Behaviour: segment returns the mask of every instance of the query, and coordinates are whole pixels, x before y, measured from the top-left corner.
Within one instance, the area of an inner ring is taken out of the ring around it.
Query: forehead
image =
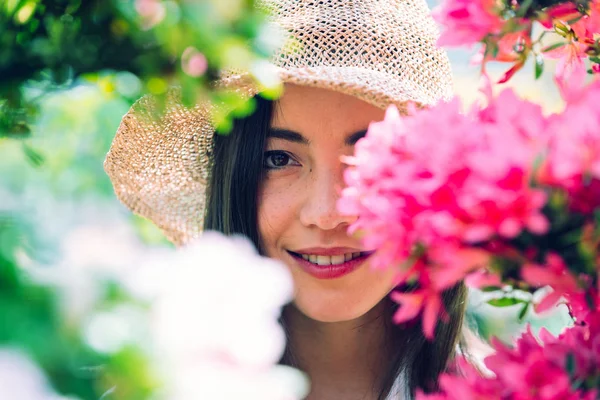
[[[308,136],[327,133],[333,134],[337,133],[344,134],[352,133],[367,128],[370,122],[382,120],[384,116],[385,111],[352,96],[329,90],[296,85],[286,84],[284,93],[277,102],[272,124],[276,128],[286,128]]]

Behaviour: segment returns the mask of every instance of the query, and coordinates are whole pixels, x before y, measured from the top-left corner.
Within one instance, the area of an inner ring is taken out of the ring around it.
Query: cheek
[[[258,207],[258,227],[263,247],[268,254],[265,255],[276,258],[281,258],[277,251],[277,245],[283,237],[290,236],[297,220],[298,196],[290,185],[276,185],[271,182],[265,181],[259,190]]]

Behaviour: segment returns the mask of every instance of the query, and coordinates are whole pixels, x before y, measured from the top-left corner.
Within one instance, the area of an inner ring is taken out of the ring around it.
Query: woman
[[[256,96],[257,109],[251,116],[237,121],[229,136],[214,135],[208,105],[199,105],[190,111],[179,104],[176,90],[172,92],[164,115],[156,116],[152,98],[141,99],[124,118],[105,162],[119,198],[135,212],[154,221],[175,244],[182,244],[199,235],[203,229],[248,236],[263,255],[282,260],[293,274],[296,290],[295,301],[283,311],[282,320],[288,334],[288,348],[282,362],[303,369],[311,379],[310,399],[402,399],[411,397],[417,388],[434,389],[437,375],[445,369],[459,342],[466,292],[462,284],[445,293],[445,303],[451,322],[438,325],[434,341],[429,342],[422,336],[420,324],[398,326],[390,323],[395,307],[386,295],[394,288],[395,270],[370,271],[369,259],[377,249],[367,249],[345,232],[356,217],[339,214],[336,205],[343,182],[344,165],[339,158],[353,153],[353,145],[364,135],[370,122],[383,119],[385,107],[394,103],[402,112],[410,101],[424,107],[451,96],[451,74],[446,55],[434,45],[438,34],[424,0],[365,0],[361,2],[341,0],[279,0],[266,4],[273,14],[273,22],[284,29],[300,46],[278,51],[271,59],[286,87],[283,96],[274,103]],[[220,84],[249,96],[259,93],[243,73],[229,73]]]

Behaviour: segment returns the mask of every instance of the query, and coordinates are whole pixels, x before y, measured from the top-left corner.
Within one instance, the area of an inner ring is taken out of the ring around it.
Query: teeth
[[[335,256],[331,256],[330,259],[331,265],[337,265],[342,264],[345,260],[345,256],[343,255],[337,255]]]
[[[303,259],[311,262],[315,264],[326,266],[327,265],[338,265],[351,260],[355,258],[360,256],[360,251],[355,253],[347,253],[343,255],[328,256],[303,254],[301,255]]]
[[[317,263],[320,265],[331,265],[331,257],[327,256],[319,256],[321,255],[317,256]]]

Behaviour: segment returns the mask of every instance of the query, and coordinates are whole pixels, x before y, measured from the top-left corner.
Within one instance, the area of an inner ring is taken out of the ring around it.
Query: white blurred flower
[[[55,400],[66,399],[54,392],[49,385],[45,376],[35,363],[22,353],[18,351],[8,348],[0,348],[0,399],[21,400]]]
[[[285,348],[285,335],[277,320],[282,306],[292,299],[293,281],[287,269],[277,261],[259,256],[250,242],[242,238],[229,238],[213,232],[205,232],[201,239],[178,251],[167,265],[162,265],[164,272],[160,286],[154,286],[155,295],[153,327],[158,345],[167,359],[169,374],[172,378],[172,400],[183,400],[200,398],[221,399],[268,399],[279,400],[303,398],[307,387],[302,373],[291,369],[274,368]],[[157,267],[150,266],[151,275],[158,279]]]
[[[113,309],[108,311],[97,312],[90,317],[84,326],[83,333],[85,339],[88,344],[98,352],[109,353],[115,353],[128,344],[142,344],[146,335],[145,326],[147,322],[145,314],[138,308],[132,306],[120,305]]]
[[[261,85],[269,89],[275,89],[282,84],[281,80],[278,74],[278,70],[276,66],[265,60],[255,60],[250,67],[250,71],[258,82]]]
[[[235,369],[228,365],[219,366],[213,363],[198,364],[191,366],[175,377],[175,389],[171,394],[168,400],[192,400],[203,399],[226,400],[294,400],[304,398],[307,394],[307,385],[301,374],[295,369],[285,366],[274,366],[269,372],[245,370],[240,368]]]
[[[262,25],[259,29],[258,33],[255,39],[255,42],[258,47],[264,49],[265,52],[269,53],[273,53],[283,46],[285,42],[285,30],[279,24],[273,23],[268,23]]]

